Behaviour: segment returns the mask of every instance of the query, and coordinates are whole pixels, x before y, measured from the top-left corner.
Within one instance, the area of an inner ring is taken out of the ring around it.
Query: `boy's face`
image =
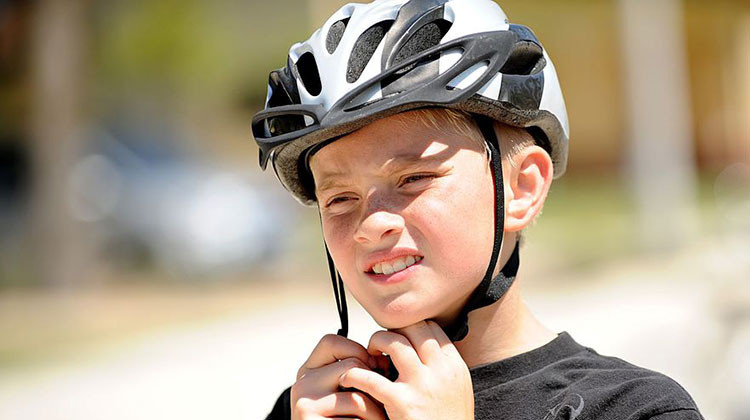
[[[379,324],[386,328],[400,328],[425,319],[447,322],[458,313],[484,274],[491,254],[494,233],[492,176],[483,146],[448,127],[439,131],[420,122],[407,112],[377,121],[324,147],[313,156],[310,163],[315,181],[325,240],[345,283],[353,295]]]

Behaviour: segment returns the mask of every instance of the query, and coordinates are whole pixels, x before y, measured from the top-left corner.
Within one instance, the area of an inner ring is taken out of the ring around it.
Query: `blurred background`
[[[323,333],[335,332],[338,324],[315,210],[299,207],[269,173],[260,172],[249,121],[265,100],[268,71],[283,66],[289,46],[306,38],[345,2],[334,0],[164,0],[160,1],[0,0],[0,419],[263,418]],[[693,395],[707,419],[750,419],[750,43],[750,3],[743,0],[684,0],[540,1],[503,0],[501,4],[512,22],[530,25],[553,57],[567,102],[571,126],[569,172],[554,183],[543,215],[527,234],[522,269],[529,304],[546,324],[601,352],[671,375]],[[352,299],[352,337],[365,343],[376,327]]]

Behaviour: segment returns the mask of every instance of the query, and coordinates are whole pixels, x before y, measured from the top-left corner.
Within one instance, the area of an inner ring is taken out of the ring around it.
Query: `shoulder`
[[[566,333],[561,333],[552,342],[532,351],[487,365],[473,368],[472,372],[475,388],[475,407],[481,419],[495,419],[500,411],[506,414],[511,414],[510,418],[599,420],[604,419],[653,419],[662,420],[687,419],[701,419],[697,406],[687,391],[675,381],[664,374],[629,363],[619,358],[601,355],[591,348],[580,345]]]
[[[587,418],[628,418],[647,419],[652,418],[661,420],[674,419],[701,419],[697,406],[688,392],[676,381],[664,374],[632,364],[616,357],[604,356],[589,348],[584,348],[579,352],[548,367],[566,380],[568,385],[566,394],[570,400],[579,397],[586,406]]]

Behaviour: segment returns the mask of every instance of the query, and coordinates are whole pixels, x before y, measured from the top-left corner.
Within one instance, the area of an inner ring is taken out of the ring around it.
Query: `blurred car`
[[[156,131],[149,131],[141,123],[119,127],[95,130],[90,151],[78,161],[71,173],[71,209],[76,218],[93,224],[98,230],[101,240],[113,256],[120,259],[147,258],[175,273],[201,276],[270,261],[282,251],[290,222],[295,216],[287,198],[255,184],[250,169],[252,162],[241,170],[204,163],[178,147],[179,143]]]

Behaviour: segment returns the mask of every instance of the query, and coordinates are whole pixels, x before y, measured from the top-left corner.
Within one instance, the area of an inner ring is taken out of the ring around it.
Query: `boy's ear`
[[[520,231],[529,226],[534,219],[541,210],[549,190],[553,175],[553,168],[551,158],[545,150],[538,146],[531,146],[510,157],[514,164],[507,164],[508,171],[505,183],[506,204],[505,211],[505,230],[511,232]]]

